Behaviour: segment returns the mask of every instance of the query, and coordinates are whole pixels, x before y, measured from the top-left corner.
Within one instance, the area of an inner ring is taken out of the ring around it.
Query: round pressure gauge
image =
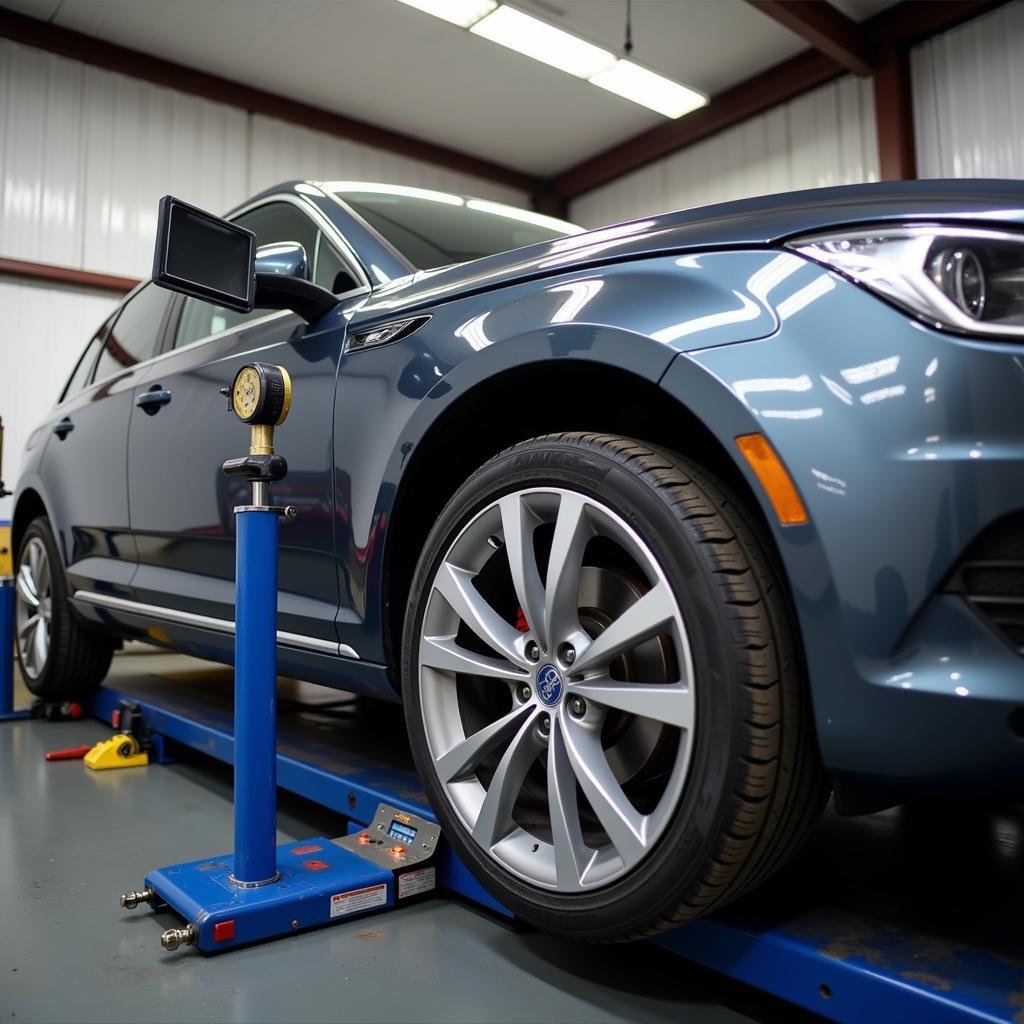
[[[288,373],[283,366],[254,363],[242,366],[235,376],[230,393],[232,409],[239,419],[248,424],[276,426],[282,423],[288,414],[291,400],[291,381]]]

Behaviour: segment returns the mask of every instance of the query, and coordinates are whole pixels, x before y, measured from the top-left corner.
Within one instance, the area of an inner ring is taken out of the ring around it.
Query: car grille
[[[1020,652],[1024,655],[1024,512],[1003,518],[983,532],[970,546],[951,576],[944,589],[948,592],[961,593],[980,614]]]

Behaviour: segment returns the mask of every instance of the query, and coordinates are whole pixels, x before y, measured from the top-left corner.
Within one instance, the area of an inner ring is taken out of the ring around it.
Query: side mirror
[[[152,278],[154,283],[169,289],[242,312],[249,312],[255,308],[293,310],[310,323],[338,305],[334,294],[310,281],[308,262],[302,246],[295,243],[283,243],[256,249],[256,237],[252,232],[169,196],[160,200]]]
[[[292,309],[310,323],[336,307],[338,301],[334,293],[310,281],[310,269],[304,246],[295,242],[283,242],[261,246],[256,250],[255,263],[256,294],[255,306],[259,308]]]

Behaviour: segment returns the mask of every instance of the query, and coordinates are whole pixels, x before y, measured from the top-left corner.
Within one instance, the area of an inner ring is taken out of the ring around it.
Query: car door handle
[[[149,390],[139,395],[136,400],[136,405],[141,408],[149,415],[155,415],[163,405],[168,404],[172,398],[171,390],[163,389],[159,384],[152,386]]]
[[[60,440],[64,440],[69,433],[74,429],[74,425],[70,418],[66,417],[53,427],[53,433],[57,435]]]

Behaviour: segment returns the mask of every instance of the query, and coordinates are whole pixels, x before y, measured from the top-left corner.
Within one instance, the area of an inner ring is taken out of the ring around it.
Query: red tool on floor
[[[45,757],[45,761],[56,761],[82,759],[93,747],[89,744],[79,746],[46,752]]]

